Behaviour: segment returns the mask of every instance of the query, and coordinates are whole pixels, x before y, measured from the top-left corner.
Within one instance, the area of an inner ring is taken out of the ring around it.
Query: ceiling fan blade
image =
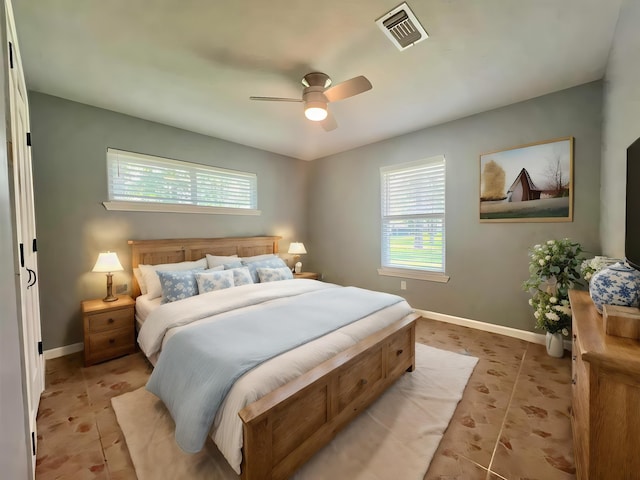
[[[287,98],[277,97],[269,97],[249,96],[250,100],[267,101],[291,102],[301,102],[304,100],[300,99]]]
[[[358,76],[340,83],[325,90],[323,93],[329,102],[333,102],[347,98],[364,92],[372,89],[372,85],[366,77],[362,76]]]
[[[328,111],[328,114],[326,118],[322,121],[320,123],[323,129],[328,132],[333,130],[337,128],[337,123],[334,116],[332,115],[330,111]]]

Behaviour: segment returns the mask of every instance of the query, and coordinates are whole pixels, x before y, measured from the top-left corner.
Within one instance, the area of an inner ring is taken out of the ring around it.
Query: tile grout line
[[[92,414],[96,430],[98,434],[98,439],[103,460],[104,468],[108,479],[110,479],[111,475],[104,448],[102,434],[99,427],[97,415],[93,408],[90,409]],[[85,390],[89,404],[92,407],[94,406],[93,400],[91,398],[90,392],[88,387],[88,383],[85,374],[86,367],[81,367],[80,369],[82,376]]]
[[[504,429],[506,423],[507,417],[511,408],[512,402],[515,395],[516,390],[521,373],[526,357],[529,346],[527,345],[523,354],[522,360],[517,373],[512,391],[506,408],[505,413],[494,448],[491,457],[487,470],[486,480],[490,480],[491,474],[495,474],[501,478],[505,478],[500,475],[492,471],[493,464],[498,446],[499,446],[502,433]]]

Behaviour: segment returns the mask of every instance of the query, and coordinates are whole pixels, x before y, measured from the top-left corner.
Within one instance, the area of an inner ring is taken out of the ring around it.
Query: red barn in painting
[[[512,202],[516,202],[540,199],[541,193],[542,192],[533,182],[529,174],[524,167],[520,172],[507,192],[508,201]]]

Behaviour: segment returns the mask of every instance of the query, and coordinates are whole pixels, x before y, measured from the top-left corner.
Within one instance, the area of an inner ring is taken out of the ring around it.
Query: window
[[[256,215],[260,213],[257,209],[257,176],[253,173],[248,173],[118,150],[109,148],[107,152],[107,163],[109,202],[103,203],[108,210],[126,210],[201,213],[223,213]]]
[[[378,271],[382,275],[386,275],[446,282],[449,278],[444,274],[445,270],[445,161],[444,156],[438,156],[406,164],[381,167],[381,180],[382,268]]]

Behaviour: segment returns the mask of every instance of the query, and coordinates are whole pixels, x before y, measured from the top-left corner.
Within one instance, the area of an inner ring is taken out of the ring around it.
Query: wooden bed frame
[[[406,371],[415,370],[415,323],[419,315],[411,314],[370,336],[244,408],[239,414],[243,423],[243,456],[241,472],[242,480],[286,480],[316,452],[333,439],[337,433],[395,382]],[[278,252],[278,236],[153,240],[130,241],[132,256],[132,269],[141,264],[156,264],[198,260],[207,254],[248,256]],[[140,294],[139,284],[133,278],[134,298]]]

